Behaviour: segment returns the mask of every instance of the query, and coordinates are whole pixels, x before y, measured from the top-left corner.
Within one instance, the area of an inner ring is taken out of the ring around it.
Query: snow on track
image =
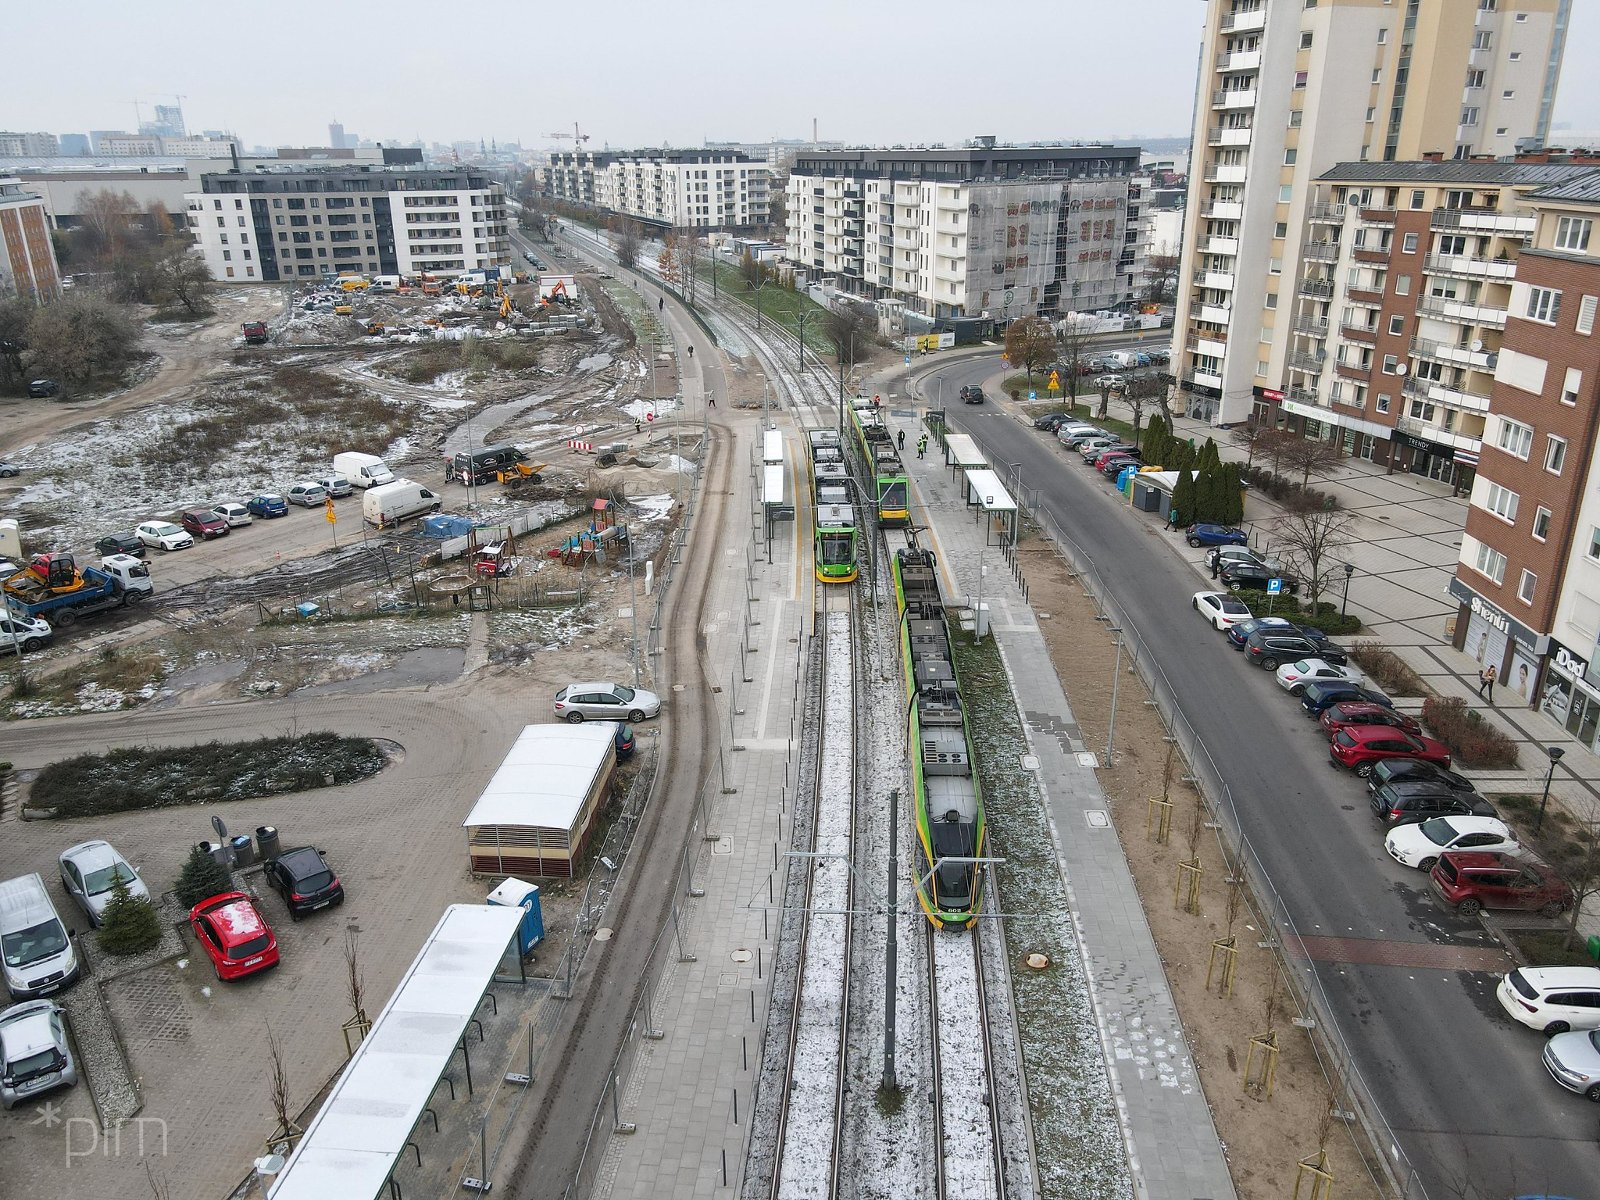
[[[940,1130],[944,1196],[957,1200],[999,1200],[1000,1192],[995,1175],[996,1154],[991,1116],[988,1051],[978,973],[977,946],[974,934],[933,933],[932,937],[937,986]]]

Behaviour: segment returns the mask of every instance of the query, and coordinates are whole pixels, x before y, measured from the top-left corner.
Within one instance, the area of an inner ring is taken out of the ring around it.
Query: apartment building
[[[0,297],[19,296],[40,302],[60,293],[60,276],[43,199],[26,190],[18,178],[0,177]]]
[[[57,157],[61,152],[59,142],[56,135],[44,132],[8,132],[0,131],[0,158],[15,157]]]
[[[1193,135],[1194,144],[1176,318],[1175,373],[1190,415],[1226,424],[1246,419],[1258,389],[1282,391],[1290,347],[1288,314],[1314,190],[1311,182],[1340,162],[1382,162],[1511,154],[1525,140],[1543,141],[1549,122],[1572,0],[1212,0],[1208,7]]]
[[[770,165],[735,150],[700,150],[645,150],[622,153],[574,151],[554,152],[543,176],[544,191],[553,198],[626,216],[663,228],[736,229],[766,224]]]
[[[786,258],[793,264],[850,292],[874,299],[897,298],[911,310],[933,317],[988,317],[1001,320],[1113,308],[1135,300],[1144,275],[1139,149],[1104,145],[996,147],[987,137],[972,147],[798,153],[787,184]]]
[[[1520,250],[1537,223],[1527,198],[1544,186],[1590,175],[1600,161],[1552,163],[1546,154],[1539,161],[1343,163],[1318,179],[1307,212],[1307,241],[1298,248],[1298,286],[1286,301],[1285,387],[1253,387],[1253,419],[1315,438],[1340,441],[1345,453],[1469,489],[1479,456],[1490,407],[1490,392]]]
[[[199,247],[218,281],[246,282],[315,277],[338,272],[381,274],[454,273],[509,264],[513,259],[502,185],[483,172],[463,169],[329,168],[238,171],[201,175],[201,191],[185,195],[187,213]]]
[[[1504,332],[1493,377],[1488,423],[1452,592],[1460,604],[1454,643],[1484,664],[1497,667],[1504,692],[1548,714],[1594,749],[1600,714],[1600,618],[1600,341],[1594,332],[1600,284],[1600,171],[1592,167],[1586,174],[1540,189],[1527,198],[1534,225],[1509,289]]]

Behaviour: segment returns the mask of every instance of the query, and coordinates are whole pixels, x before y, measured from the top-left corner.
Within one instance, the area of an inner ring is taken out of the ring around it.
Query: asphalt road
[[[1383,957],[1397,966],[1320,961],[1315,968],[1364,1082],[1431,1195],[1500,1197],[1537,1192],[1583,1199],[1600,1195],[1599,1107],[1558,1087],[1539,1062],[1543,1039],[1500,1013],[1493,974],[1421,966],[1428,945],[1481,949],[1494,943],[1476,923],[1458,919],[1431,898],[1424,875],[1401,867],[1387,857],[1361,780],[1330,768],[1323,739],[1269,673],[1251,668],[1192,612],[1189,599],[1203,584],[1152,516],[1131,511],[1106,480],[993,400],[981,406],[947,405],[952,425],[971,435],[1002,475],[1014,463],[1063,531],[1086,551],[1165,671],[1187,717],[1209,749],[1233,795],[1242,825],[1303,935],[1363,940],[1351,957]],[[955,397],[963,384],[985,382],[1001,368],[997,357],[958,360],[920,373],[920,394]]]

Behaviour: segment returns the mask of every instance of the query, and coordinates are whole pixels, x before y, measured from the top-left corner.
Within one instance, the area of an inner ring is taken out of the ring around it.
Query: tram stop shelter
[[[1000,533],[1013,545],[1017,539],[1017,505],[996,473],[986,468],[970,470],[965,473],[965,498],[968,507],[976,510],[979,519],[987,518],[985,529],[985,543],[990,544],[990,534]]]
[[[983,469],[988,467],[987,461],[970,435],[960,434],[951,434],[946,438],[945,449],[945,463],[952,468],[953,473]]]
[[[394,1200],[399,1192],[391,1178],[408,1146],[416,1150],[413,1134],[457,1051],[467,1058],[466,1032],[503,962],[518,962],[517,934],[524,912],[518,907],[454,904],[447,908],[294,1149],[270,1191],[271,1200],[376,1200],[387,1193]]]

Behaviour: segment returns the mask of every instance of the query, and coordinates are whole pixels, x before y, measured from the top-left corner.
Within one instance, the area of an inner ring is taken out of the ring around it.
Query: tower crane
[[[579,124],[575,121],[572,133],[561,132],[545,134],[545,138],[556,139],[565,139],[574,141],[574,149],[581,149],[583,143],[590,140],[590,135],[582,134],[579,128]]]

